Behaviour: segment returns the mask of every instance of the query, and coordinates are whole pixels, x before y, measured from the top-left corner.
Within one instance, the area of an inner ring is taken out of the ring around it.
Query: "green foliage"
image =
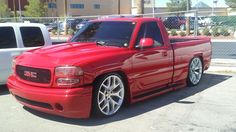
[[[214,37],[219,36],[220,36],[219,30],[218,27],[213,27],[212,30],[212,34]]]
[[[211,36],[210,30],[208,28],[204,28],[206,29],[203,29],[202,34],[203,32],[203,35],[207,36]]]
[[[177,30],[172,29],[170,32],[170,35],[173,36],[177,36],[178,35],[176,31]]]
[[[0,18],[9,17],[10,17],[11,13],[11,11],[10,10],[4,2],[6,0],[0,0],[0,4],[1,2],[0,7]]]
[[[236,1],[234,0],[225,0],[225,2],[228,6],[232,8],[236,8]]]
[[[220,30],[220,34],[224,36],[229,36],[230,34],[227,28],[226,27],[222,27]]]
[[[27,17],[41,17],[46,16],[47,8],[45,4],[39,0],[28,0],[29,5],[27,5],[25,6],[25,10],[24,15]]]
[[[184,36],[186,36],[186,33],[184,31],[180,31],[182,32],[179,32],[179,35],[183,37]]]
[[[186,11],[187,9],[187,0],[170,0],[170,2],[166,3],[166,5],[168,9],[170,12],[181,11]]]
[[[68,31],[69,36],[70,35],[74,35],[75,31],[74,30],[70,28]]]

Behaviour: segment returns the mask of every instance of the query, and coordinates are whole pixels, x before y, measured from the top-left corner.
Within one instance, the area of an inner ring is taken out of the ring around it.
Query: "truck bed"
[[[195,41],[193,42],[197,41],[208,40],[209,42],[209,38],[205,37],[170,37],[170,43],[172,44],[176,44],[178,42],[184,42]]]

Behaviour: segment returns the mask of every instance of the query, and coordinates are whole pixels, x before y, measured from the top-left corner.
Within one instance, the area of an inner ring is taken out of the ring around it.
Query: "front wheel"
[[[95,85],[94,100],[93,98],[94,114],[97,116],[111,116],[117,113],[117,112],[121,107],[124,101],[125,91],[125,86],[123,82],[122,78],[119,74],[113,73],[115,74],[111,74],[103,76],[101,79],[99,79]]]
[[[192,59],[189,65],[189,69],[188,76],[187,80],[188,86],[193,86],[197,85],[200,81],[202,76],[203,71],[203,67],[201,59],[198,57],[196,57]]]

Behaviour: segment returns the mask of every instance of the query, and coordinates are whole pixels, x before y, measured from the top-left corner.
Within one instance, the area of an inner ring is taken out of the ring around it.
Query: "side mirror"
[[[153,46],[154,44],[154,40],[151,38],[143,38],[140,40],[139,47],[144,48],[148,48]]]
[[[68,43],[72,41],[71,40],[73,36],[72,35],[68,37],[67,41]]]

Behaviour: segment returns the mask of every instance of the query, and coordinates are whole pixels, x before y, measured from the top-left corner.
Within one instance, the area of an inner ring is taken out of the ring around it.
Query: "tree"
[[[236,1],[234,0],[225,0],[225,2],[228,6],[232,8],[236,8]]]
[[[187,9],[187,0],[169,0],[171,1],[166,4],[168,9],[170,12],[181,11],[186,11]]]
[[[10,10],[4,2],[4,0],[0,0],[0,4],[1,2],[0,7],[0,17],[10,17],[11,13],[11,11]]]
[[[24,15],[28,17],[41,17],[46,16],[47,12],[47,8],[46,4],[42,2],[39,0],[28,0],[29,5],[27,5],[25,6],[25,10]]]

